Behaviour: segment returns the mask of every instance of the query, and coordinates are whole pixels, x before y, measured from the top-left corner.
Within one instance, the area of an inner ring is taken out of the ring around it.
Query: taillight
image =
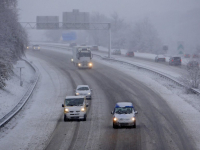
[[[180,61],[182,61],[181,58]]]
[[[171,61],[173,62],[173,58]]]

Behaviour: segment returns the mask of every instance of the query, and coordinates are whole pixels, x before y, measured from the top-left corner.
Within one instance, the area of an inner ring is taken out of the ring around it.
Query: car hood
[[[114,117],[119,118],[117,119],[123,118],[128,119],[128,118],[132,119],[130,118],[135,117],[135,114],[114,114]]]
[[[80,111],[82,107],[83,108],[85,106],[66,106],[65,108],[69,109],[69,111]]]
[[[90,90],[86,90],[82,91],[76,90],[76,93],[83,94],[87,94],[92,92]]]

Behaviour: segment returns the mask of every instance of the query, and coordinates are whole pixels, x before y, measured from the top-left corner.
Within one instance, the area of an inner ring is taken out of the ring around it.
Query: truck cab
[[[86,46],[77,46],[73,48],[72,53],[73,53],[73,57],[71,61],[79,68],[92,68],[93,66],[93,64],[91,60],[92,60],[92,54],[90,48]]]

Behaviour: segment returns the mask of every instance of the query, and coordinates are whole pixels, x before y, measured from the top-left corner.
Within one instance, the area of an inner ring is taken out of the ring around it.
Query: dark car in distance
[[[199,69],[199,62],[198,62],[194,60],[190,61],[187,63],[187,67],[188,71],[190,69]]]
[[[184,54],[184,58],[190,58],[190,54]]]
[[[133,51],[129,51],[127,52],[126,52],[125,56],[130,57],[134,57],[134,52]]]
[[[199,58],[200,57],[199,54],[193,54],[193,58]]]
[[[70,43],[69,47],[70,45],[70,47],[74,47],[78,45],[75,43]]]
[[[169,61],[169,65],[181,65],[182,59],[181,61],[181,57],[170,57]]]
[[[161,55],[157,55],[155,58],[155,62],[165,62],[166,60],[165,61],[165,56]]]
[[[98,46],[95,45],[91,47],[91,50],[94,51],[98,51],[99,50]]]
[[[119,49],[114,49],[112,53],[112,55],[121,55],[121,50]]]

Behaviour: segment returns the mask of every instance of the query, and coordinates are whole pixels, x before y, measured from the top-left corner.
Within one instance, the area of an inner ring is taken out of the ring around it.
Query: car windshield
[[[115,113],[118,114],[128,114],[132,113],[133,108],[127,107],[117,107],[119,108],[115,108]]]
[[[73,99],[66,99],[65,102],[66,106],[83,106],[84,98],[73,98],[75,99],[71,98]]]
[[[77,90],[89,90],[89,88],[87,87],[81,87],[77,88]]]
[[[79,55],[81,57],[91,57],[91,52],[80,52]]]
[[[182,58],[178,57],[174,57],[174,60],[180,60]]]

